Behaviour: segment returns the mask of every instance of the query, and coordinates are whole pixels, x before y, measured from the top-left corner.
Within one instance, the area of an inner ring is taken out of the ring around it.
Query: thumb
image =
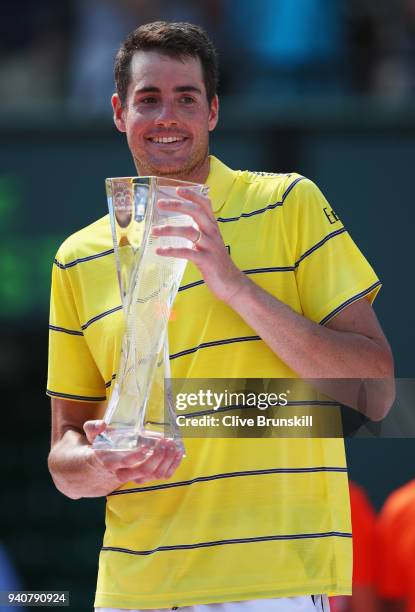
[[[93,443],[97,435],[103,432],[106,428],[106,423],[102,420],[91,420],[85,422],[83,426],[88,442],[91,444]]]

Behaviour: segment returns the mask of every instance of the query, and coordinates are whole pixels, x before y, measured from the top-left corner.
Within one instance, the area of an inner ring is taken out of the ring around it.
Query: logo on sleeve
[[[330,224],[334,224],[338,221],[340,221],[339,217],[336,214],[333,209],[330,209],[326,207],[326,208],[323,209],[323,211],[328,220]]]

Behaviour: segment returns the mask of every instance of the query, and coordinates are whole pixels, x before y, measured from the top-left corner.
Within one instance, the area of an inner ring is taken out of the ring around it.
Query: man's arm
[[[51,449],[48,460],[49,471],[57,488],[64,494],[73,499],[104,496],[116,489],[126,482],[133,481],[141,484],[150,480],[169,478],[178,466],[182,457],[172,441],[160,440],[149,455],[144,448],[128,452],[94,451],[91,445],[96,436],[105,430],[106,426],[102,419],[105,409],[105,403],[79,402],[52,398],[52,430]]]
[[[384,416],[393,402],[394,393],[392,353],[371,306],[366,299],[362,299],[348,306],[324,327],[304,317],[257,285],[234,265],[224,244],[208,198],[180,188],[178,194],[193,203],[189,204],[179,200],[159,200],[159,207],[165,210],[180,211],[191,216],[197,223],[199,231],[193,227],[181,228],[166,226],[154,230],[155,235],[183,236],[197,243],[196,248],[159,248],[156,253],[166,256],[181,257],[192,261],[200,270],[209,289],[238,313],[244,320],[285,363],[303,379],[334,379],[338,378],[357,379],[385,379],[389,383],[379,385],[379,392],[373,394],[373,399],[365,407],[365,415],[378,421]],[[339,401],[344,401],[344,397],[331,392],[330,396]]]
[[[391,351],[369,302],[364,299],[359,300],[347,307],[325,326],[320,325],[295,312],[288,306],[272,296],[243,275],[228,303],[263,339],[278,356],[303,378],[386,378],[393,374],[393,363]]]
[[[317,324],[294,311],[289,307],[269,294],[244,275],[228,303],[256,332],[281,359],[303,379],[312,379],[321,390],[337,400],[365,412],[366,416],[374,420],[379,420],[384,417],[394,400],[393,359],[391,350],[370,303],[365,299],[360,299],[343,310],[325,326]],[[363,403],[359,397],[360,382],[355,384],[351,382],[344,385],[327,382],[318,383],[317,379],[343,379],[379,379],[379,384],[366,384],[366,398]]]

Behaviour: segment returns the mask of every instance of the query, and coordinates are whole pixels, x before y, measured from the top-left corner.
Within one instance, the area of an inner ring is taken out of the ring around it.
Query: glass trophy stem
[[[191,246],[191,242],[185,238],[175,237],[155,238],[151,229],[156,225],[195,225],[191,217],[182,214],[162,213],[156,208],[159,197],[177,197],[176,190],[183,182],[153,177],[136,177],[124,179],[107,179],[107,189],[116,263],[125,320],[125,328],[117,376],[104,418],[108,428],[94,440],[93,447],[98,450],[131,450],[140,445],[152,446],[162,437],[174,439],[179,450],[185,451],[175,420],[175,412],[170,383],[170,366],[167,328],[172,306],[186,267],[187,260],[157,255],[156,248],[160,246]],[[203,192],[204,186],[186,183],[199,192]]]

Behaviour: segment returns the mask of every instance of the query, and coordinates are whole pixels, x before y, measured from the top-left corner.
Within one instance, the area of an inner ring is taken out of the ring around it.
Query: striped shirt
[[[158,608],[261,598],[297,596],[314,593],[349,594],[351,587],[351,534],[346,465],[343,442],[338,439],[205,439],[186,439],[186,458],[171,479],[139,485],[128,483],[107,497],[106,533],[101,553],[95,607]],[[298,174],[273,174],[233,171],[212,156],[207,185],[220,230],[234,263],[258,285],[305,317],[323,325],[352,302],[365,296],[373,301],[381,283],[316,185]],[[109,221],[107,216],[68,238],[59,250],[53,267],[48,392],[52,396],[85,401],[108,399],[118,367],[123,321]],[[169,322],[172,375],[181,378],[295,378],[295,374],[230,307],[215,298],[206,286],[197,268],[189,262]]]

